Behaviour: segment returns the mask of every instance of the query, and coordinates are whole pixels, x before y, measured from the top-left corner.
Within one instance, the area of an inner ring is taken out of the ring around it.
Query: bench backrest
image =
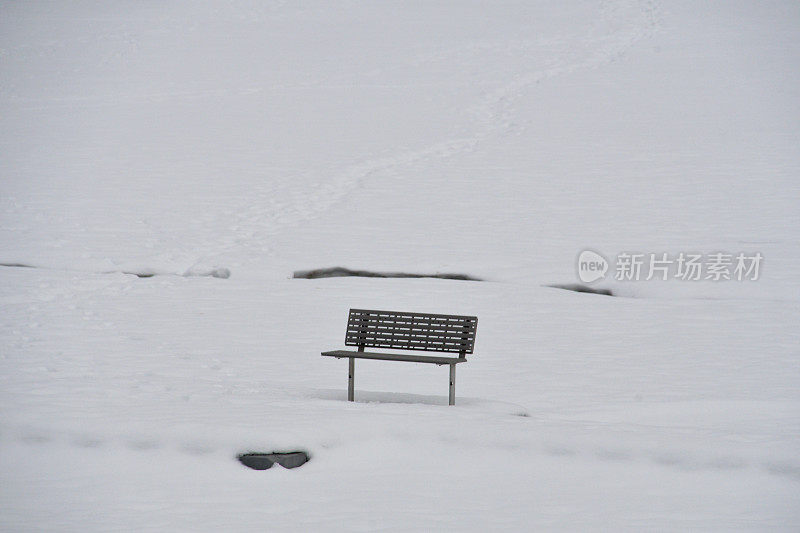
[[[354,309],[350,309],[345,342],[345,346],[351,346],[411,350],[417,350],[458,353],[462,356],[473,353],[478,317],[451,315]]]

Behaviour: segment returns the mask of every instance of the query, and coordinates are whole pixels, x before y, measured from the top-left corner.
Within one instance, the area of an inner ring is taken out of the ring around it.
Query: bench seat
[[[358,358],[363,359],[386,360],[409,362],[430,363],[440,365],[461,363],[468,361],[464,358],[439,356],[428,356],[412,354],[381,353],[377,352],[365,352],[342,350],[322,352],[321,356],[329,356],[339,358]]]

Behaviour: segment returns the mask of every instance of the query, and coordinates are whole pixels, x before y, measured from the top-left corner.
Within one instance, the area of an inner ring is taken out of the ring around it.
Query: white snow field
[[[2,2],[0,6],[0,289],[0,531],[799,531],[800,516],[800,4],[796,2],[679,1],[459,2],[231,2]],[[457,406],[447,407],[447,367],[365,360],[356,363],[356,403],[346,402],[347,362],[319,356],[321,351],[342,349],[349,307],[479,316],[475,354],[458,367]],[[759,280],[699,281],[601,281],[620,298],[548,288],[576,282],[576,256],[586,248],[612,258],[622,252],[763,254]],[[293,271],[339,266],[392,272],[468,274],[486,281],[356,278],[292,279]],[[235,459],[238,453],[305,450],[312,460],[297,469],[248,470]]]

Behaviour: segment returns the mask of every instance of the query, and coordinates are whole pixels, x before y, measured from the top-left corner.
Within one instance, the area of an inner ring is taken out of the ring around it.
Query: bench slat
[[[363,314],[368,314],[381,316],[414,318],[418,317],[438,319],[452,319],[456,320],[473,319],[477,318],[472,316],[452,315],[416,312],[409,312],[391,311],[377,310],[355,309],[350,309],[350,313]]]
[[[362,344],[366,347],[377,347],[403,349],[410,347],[434,351],[449,351],[455,353],[462,351],[471,351],[471,345],[460,343],[450,343],[442,342],[430,339],[403,339],[395,337],[380,338],[374,338],[354,337],[351,346],[358,346]]]
[[[398,331],[428,333],[440,333],[455,337],[459,337],[463,336],[464,332],[470,332],[476,330],[475,325],[467,323],[454,327],[447,327],[435,325],[419,324],[405,324],[381,323],[365,320],[356,322],[348,323],[348,330],[356,331],[364,329],[368,331]]]
[[[454,320],[442,321],[433,320],[426,317],[418,319],[399,319],[392,317],[388,317],[362,314],[356,315],[350,319],[355,323],[360,323],[365,320],[377,323],[391,323],[399,325],[408,325],[406,326],[416,325],[428,327],[440,327],[443,329],[456,329],[465,325],[470,325],[472,321],[466,320],[462,320],[458,321]]]
[[[414,331],[380,330],[354,330],[349,332],[351,337],[355,338],[413,340],[432,340],[438,342],[460,344],[467,344],[469,340],[460,336],[456,337],[442,333],[434,332],[430,333]]]

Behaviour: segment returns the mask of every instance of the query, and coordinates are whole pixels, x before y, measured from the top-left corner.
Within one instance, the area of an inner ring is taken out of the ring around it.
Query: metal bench
[[[344,345],[357,347],[357,351],[341,350],[322,352],[322,357],[349,358],[348,401],[354,401],[354,377],[355,359],[365,359],[428,363],[450,366],[449,392],[449,405],[455,405],[455,372],[456,364],[466,361],[466,355],[473,353],[478,317],[422,313],[354,309],[350,308]],[[366,352],[364,348],[371,348],[452,353],[457,353],[458,357],[376,352]]]

